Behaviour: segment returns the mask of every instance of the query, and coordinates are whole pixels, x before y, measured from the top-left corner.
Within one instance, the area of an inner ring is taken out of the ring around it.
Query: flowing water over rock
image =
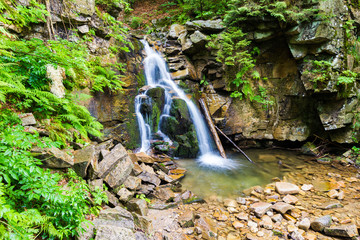
[[[186,133],[186,136],[182,139],[175,135],[179,129],[173,129],[172,131],[167,122],[171,121],[180,122],[176,119],[170,117],[170,109],[172,105],[182,105],[174,102],[179,99],[186,103],[187,109],[190,116],[190,120],[195,128],[199,151],[200,156],[198,160],[201,165],[210,167],[232,169],[237,167],[236,162],[229,159],[225,159],[221,158],[213,146],[214,144],[206,124],[200,112],[192,101],[188,97],[183,90],[178,87],[176,83],[172,80],[167,68],[166,64],[163,58],[149,46],[147,42],[143,39],[144,49],[147,56],[144,61],[144,70],[148,87],[144,88],[142,93],[136,97],[136,111],[141,137],[141,147],[140,152],[145,152],[149,151],[152,140],[162,140],[172,146],[172,139],[167,135],[170,134],[176,139],[182,140],[185,144],[189,143],[187,137],[191,138],[191,133]],[[156,111],[154,111],[153,100],[149,93],[150,90],[159,87],[164,89],[163,103],[157,104]],[[196,147],[189,144],[188,151]],[[184,128],[179,122],[177,128]]]

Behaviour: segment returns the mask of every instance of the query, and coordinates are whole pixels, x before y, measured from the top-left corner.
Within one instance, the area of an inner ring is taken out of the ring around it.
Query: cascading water
[[[185,102],[187,106],[194,125],[199,145],[200,152],[200,156],[198,159],[200,165],[204,166],[229,169],[237,168],[237,163],[230,159],[223,159],[213,148],[213,139],[212,139],[206,124],[202,116],[196,106],[177,85],[171,78],[164,60],[161,55],[154,51],[144,39],[142,41],[146,55],[144,62],[144,70],[147,84],[151,87],[160,87],[165,89],[165,104],[160,119],[158,135],[162,137],[164,141],[171,141],[165,134],[161,132],[160,127],[163,118],[169,116],[171,103],[172,99],[170,91]],[[136,97],[136,104],[135,108],[140,130],[141,142],[141,152],[145,152],[149,150],[151,137],[150,126],[146,122],[141,112],[140,106],[146,97],[146,92]]]

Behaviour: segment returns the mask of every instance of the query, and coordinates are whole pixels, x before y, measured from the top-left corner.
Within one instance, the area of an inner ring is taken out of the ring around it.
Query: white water
[[[202,116],[196,106],[186,95],[183,90],[179,88],[171,78],[164,59],[148,45],[147,41],[143,40],[142,41],[146,55],[144,62],[144,69],[147,85],[154,87],[161,87],[165,89],[165,103],[164,110],[160,118],[160,124],[164,117],[170,115],[171,97],[169,91],[170,90],[176,94],[180,98],[186,102],[190,115],[194,125],[198,140],[200,152],[200,156],[198,159],[200,165],[202,166],[218,168],[232,169],[237,167],[236,162],[230,159],[223,159],[212,146],[213,141],[206,124]],[[143,117],[140,112],[140,106],[136,106],[136,114],[138,117],[138,121],[140,128],[142,146],[140,151],[146,152],[150,147],[150,140],[151,134],[147,131],[148,127]],[[158,134],[165,140],[169,138],[159,130],[160,134]],[[135,103],[140,105],[140,100]]]

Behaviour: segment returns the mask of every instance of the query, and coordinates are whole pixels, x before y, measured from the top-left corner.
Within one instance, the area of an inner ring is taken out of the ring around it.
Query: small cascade
[[[185,102],[188,109],[191,120],[195,128],[200,155],[198,159],[200,165],[209,167],[231,169],[236,168],[237,164],[230,159],[225,159],[221,157],[213,147],[213,140],[206,124],[200,112],[192,101],[188,98],[183,90],[179,88],[175,82],[171,78],[170,74],[167,69],[166,63],[160,54],[153,50],[145,40],[142,41],[146,55],[144,62],[144,70],[147,84],[150,89],[153,88],[160,87],[164,89],[165,98],[160,117],[159,123],[157,127],[158,131],[156,133],[157,137],[161,137],[165,141],[172,145],[171,139],[161,131],[161,127],[164,120],[170,116],[172,101],[174,97],[179,98]],[[149,98],[146,91],[136,97],[136,104],[135,108],[140,130],[141,140],[141,152],[146,152],[150,149],[151,137],[151,128],[146,118],[148,117],[146,113],[144,114],[141,109],[141,105]]]

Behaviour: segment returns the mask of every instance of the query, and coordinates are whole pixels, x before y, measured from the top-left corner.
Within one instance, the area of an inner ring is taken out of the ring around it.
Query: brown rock
[[[288,195],[290,194],[286,195],[283,199],[284,202],[290,204],[296,204],[298,202],[298,198],[292,195]]]
[[[153,164],[156,160],[150,156],[143,152],[138,153],[134,154],[136,155],[138,161],[144,163]]]
[[[255,213],[255,214],[257,217],[261,217],[270,209],[272,205],[269,203],[262,202],[259,202],[255,203],[250,206],[250,210]]]
[[[276,211],[281,213],[284,214],[288,211],[294,209],[294,206],[291,205],[287,203],[282,202],[278,202],[272,206],[272,209],[276,210]]]
[[[239,221],[234,221],[232,224],[235,229],[239,229],[244,227],[244,224]]]
[[[143,216],[146,216],[148,212],[148,208],[147,203],[144,199],[134,198],[135,199],[131,199],[126,205],[129,211],[133,211]]]
[[[324,231],[325,234],[330,236],[341,237],[352,238],[358,236],[359,236],[357,228],[355,224],[350,224],[352,225],[344,225],[328,227],[325,228]]]
[[[181,216],[178,217],[178,221],[181,227],[184,228],[194,227],[194,215],[193,211],[189,210],[187,210],[187,211],[179,215]]]

